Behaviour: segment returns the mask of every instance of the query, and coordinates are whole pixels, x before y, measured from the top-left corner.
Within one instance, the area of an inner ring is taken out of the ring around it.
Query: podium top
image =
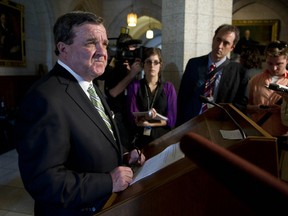
[[[112,214],[129,216],[130,215],[145,215],[155,215],[165,213],[171,215],[186,211],[190,213],[194,211],[197,213],[202,206],[197,206],[191,207],[191,194],[196,199],[207,199],[203,197],[209,191],[202,192],[209,186],[211,182],[205,180],[207,176],[200,172],[196,165],[190,161],[186,156],[151,175],[142,179],[129,187],[124,191],[112,195],[101,212],[97,214],[103,216]],[[225,104],[224,106],[230,114],[244,130],[248,138],[241,140],[224,140],[219,130],[232,130],[237,129],[236,125],[223,110],[216,107],[211,108],[204,113],[190,120],[150,143],[143,149],[146,159],[150,158],[161,152],[170,145],[179,142],[184,135],[189,132],[193,132],[200,135],[225,148],[229,148],[238,154],[263,168],[268,167],[267,170],[277,174],[278,170],[277,166],[276,139],[270,135],[231,104]],[[215,205],[224,205],[223,202],[218,203],[215,196]],[[203,208],[207,209],[207,203],[204,201]],[[179,200],[179,197],[183,197],[187,202]],[[259,150],[259,146],[261,146],[261,155],[258,154]],[[188,205],[187,197],[190,197]],[[239,215],[242,211],[236,211],[240,213],[234,215]],[[226,206],[227,210],[231,207]],[[233,200],[229,198],[226,200]]]

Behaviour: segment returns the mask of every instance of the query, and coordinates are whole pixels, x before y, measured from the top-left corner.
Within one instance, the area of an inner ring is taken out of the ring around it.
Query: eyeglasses
[[[144,63],[149,65],[153,65],[152,64],[156,66],[157,65],[162,63],[159,61],[157,61],[145,60]]]

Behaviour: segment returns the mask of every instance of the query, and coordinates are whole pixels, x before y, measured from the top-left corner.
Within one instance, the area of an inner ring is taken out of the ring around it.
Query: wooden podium
[[[253,215],[249,208],[242,203],[230,192],[222,185],[185,157],[174,163],[139,181],[129,187],[123,192],[112,195],[101,212],[95,215],[140,216],[153,215],[157,216],[194,215],[200,216],[221,215],[246,216]],[[200,135],[232,151],[238,155],[253,163],[277,177],[278,177],[278,163],[276,139],[263,130],[255,123],[248,118],[231,104],[225,104],[224,107],[243,129],[247,138],[240,140],[224,140],[219,130],[232,130],[238,128],[228,115],[221,109],[217,107],[213,107],[201,115],[194,118],[152,142],[144,149],[144,153],[147,159],[159,153],[172,144],[179,142],[183,135],[191,131]]]

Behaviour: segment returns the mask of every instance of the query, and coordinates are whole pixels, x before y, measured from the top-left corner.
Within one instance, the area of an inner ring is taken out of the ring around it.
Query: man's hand
[[[118,166],[120,167],[116,167],[112,172],[111,170],[110,174],[112,178],[113,187],[112,192],[119,192],[125,190],[129,185],[132,181],[133,176],[133,172],[131,168],[130,167],[122,166]]]
[[[143,165],[145,161],[145,157],[143,153],[138,149],[133,149],[129,154],[128,160],[128,164],[131,165],[139,165],[139,166]]]
[[[129,64],[130,63],[126,62],[123,64],[127,66],[126,67],[129,72],[129,76],[133,77],[134,78],[140,71],[141,73],[142,68],[141,64],[141,60],[139,59],[135,59],[135,61],[131,64],[133,65],[129,65]]]

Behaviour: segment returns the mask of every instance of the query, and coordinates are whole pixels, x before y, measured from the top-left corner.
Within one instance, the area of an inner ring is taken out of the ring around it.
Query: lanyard
[[[147,101],[148,110],[150,110],[153,106],[155,102],[159,87],[158,89],[158,85],[157,85],[155,94],[154,95],[151,105],[150,104],[150,98],[148,92],[147,85],[145,82],[145,90]]]

